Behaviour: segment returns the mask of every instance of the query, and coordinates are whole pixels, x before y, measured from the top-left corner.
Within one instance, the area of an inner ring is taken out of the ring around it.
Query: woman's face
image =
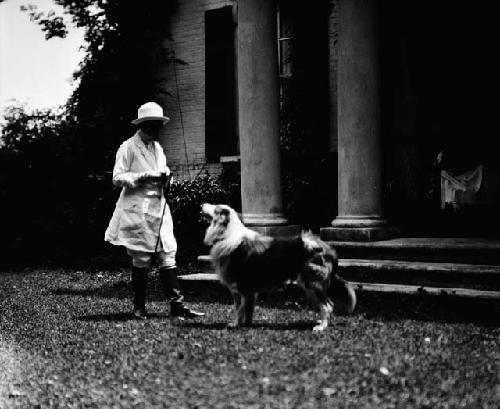
[[[163,121],[147,121],[140,124],[140,129],[154,140],[157,141],[159,138],[161,129],[162,129],[164,124]]]

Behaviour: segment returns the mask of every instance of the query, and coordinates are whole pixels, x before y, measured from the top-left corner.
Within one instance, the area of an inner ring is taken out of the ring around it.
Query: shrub
[[[104,232],[110,220],[120,189],[113,189],[111,182],[111,172],[101,170],[112,168],[102,163],[96,165],[89,160],[91,145],[75,131],[75,124],[58,112],[30,110],[23,106],[14,106],[7,109],[0,141],[0,211],[4,218],[0,243],[3,253],[0,263],[17,265],[50,264],[61,266],[109,267],[114,268],[130,264],[124,250],[104,242]],[[175,232],[179,245],[179,264],[186,265],[195,261],[197,256],[206,251],[202,243],[205,226],[200,214],[202,202],[223,202],[239,209],[239,174],[225,171],[219,180],[205,175],[191,181],[180,181],[172,185],[169,201],[173,216]]]
[[[0,244],[5,253],[2,262],[12,261],[18,263],[28,262],[42,255],[50,257],[59,251],[61,243],[68,242],[67,227],[74,219],[70,203],[75,193],[73,169],[74,159],[70,149],[72,138],[68,131],[66,118],[59,113],[49,110],[27,110],[23,105],[6,108],[5,125],[2,129],[0,152],[0,212],[4,216],[3,229]],[[64,220],[64,224],[59,223]]]
[[[176,238],[178,242],[178,252],[177,261],[182,266],[190,264],[196,261],[197,256],[208,251],[202,243],[204,232],[206,227],[206,223],[201,214],[201,205],[206,202],[211,203],[227,203],[231,204],[229,186],[222,184],[220,180],[206,175],[192,180],[181,181],[172,184],[169,196],[169,205],[171,209],[174,225],[174,230]]]

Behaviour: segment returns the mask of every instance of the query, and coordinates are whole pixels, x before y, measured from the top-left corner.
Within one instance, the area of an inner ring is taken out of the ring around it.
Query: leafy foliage
[[[206,252],[202,241],[206,227],[206,223],[201,214],[201,205],[206,202],[209,203],[226,203],[232,206],[236,205],[230,201],[230,192],[231,186],[223,183],[209,176],[202,176],[192,180],[188,180],[177,182],[172,185],[169,197],[169,205],[171,209],[174,223],[174,229],[176,237],[179,243],[178,260],[179,264],[185,264],[195,260],[198,255]]]
[[[69,119],[61,113],[44,110],[29,111],[23,106],[13,106],[8,109],[5,117],[6,123],[2,130],[2,145],[0,149],[0,210],[4,217],[4,230],[0,240],[2,248],[6,250],[5,254],[19,262],[47,253],[53,255],[59,251],[59,246],[68,241],[67,231],[76,219],[74,203],[78,203],[75,172],[78,168],[78,155],[74,140],[70,132]]]
[[[27,5],[22,5],[20,8],[21,10],[29,13],[31,22],[39,22],[45,34],[46,39],[49,39],[53,37],[58,37],[65,38],[68,32],[67,28],[65,24],[62,16],[56,16],[53,10],[49,11],[46,16],[44,12],[38,12],[37,6],[31,4]]]
[[[119,193],[117,188],[113,189],[111,182],[111,171],[93,172],[89,167],[87,141],[74,132],[74,118],[59,112],[47,110],[29,110],[23,105],[10,107],[5,115],[6,123],[2,131],[2,144],[0,148],[0,213],[5,216],[0,243],[3,253],[2,262],[20,264],[41,263],[73,265],[102,263],[106,265],[121,265],[125,262],[122,250],[104,242],[103,237]],[[202,176],[192,181],[180,181],[172,185],[169,200],[174,220],[176,237],[179,243],[179,261],[182,266],[196,260],[196,256],[204,252],[202,241],[205,224],[200,215],[201,204],[205,202],[223,202],[238,207],[234,199],[236,188],[232,178],[228,177],[218,180],[208,176]]]
[[[56,4],[62,6],[67,17],[57,16],[52,12],[46,13],[39,12],[35,6],[30,5],[23,8],[30,16],[31,20],[40,25],[47,38],[64,37],[67,32],[67,24],[71,24],[84,29],[85,55],[74,75],[76,87],[66,106],[67,113],[75,118],[73,131],[86,141],[89,171],[101,174],[112,167],[116,148],[130,134],[131,128],[129,121],[135,115],[137,107],[146,101],[154,101],[162,104],[166,93],[164,86],[164,68],[171,62],[178,62],[168,48],[165,41],[169,36],[169,18],[177,3],[173,0],[160,2],[152,0],[143,1],[139,8],[136,3],[116,0],[54,0]],[[68,17],[72,23],[67,23]]]
[[[62,112],[32,111],[22,106],[11,107],[5,114],[6,125],[2,131],[0,178],[2,183],[0,193],[2,214],[8,215],[8,228],[1,240],[8,252],[9,258],[18,262],[36,260],[62,260],[74,262],[76,258],[87,258],[96,254],[110,252],[103,244],[103,233],[111,215],[118,193],[110,187],[111,173],[117,148],[134,131],[129,119],[135,117],[137,107],[146,101],[154,101],[161,104],[166,92],[163,86],[165,67],[176,60],[167,47],[169,16],[175,8],[175,0],[160,1],[146,0],[138,7],[136,3],[116,0],[53,0],[56,4],[63,7],[64,15],[39,12],[35,5],[26,5],[22,7],[32,21],[40,25],[47,39],[66,36],[68,23],[84,29],[85,55],[74,75],[76,88]]]

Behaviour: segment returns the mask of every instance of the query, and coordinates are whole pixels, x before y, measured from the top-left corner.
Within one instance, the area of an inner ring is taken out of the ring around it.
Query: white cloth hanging
[[[476,194],[479,190],[481,186],[483,178],[483,165],[480,165],[475,168],[463,174],[456,176],[445,170],[441,170],[441,208],[444,209],[447,204],[451,204],[454,208],[458,208],[462,204],[473,204],[476,200]]]

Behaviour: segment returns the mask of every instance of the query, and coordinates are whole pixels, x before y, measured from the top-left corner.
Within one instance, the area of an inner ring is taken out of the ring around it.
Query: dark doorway
[[[497,134],[494,125],[495,114],[493,100],[498,90],[496,44],[499,29],[493,20],[495,13],[492,5],[446,0],[438,2],[409,0],[404,2],[394,1],[382,1],[382,64],[384,150],[386,157],[387,207],[388,215],[405,228],[409,234],[466,236],[475,235],[497,235],[500,219],[497,209],[500,205],[500,162],[496,158]],[[483,173],[480,190],[467,202],[457,202],[456,208],[448,202],[443,206],[442,189],[442,170],[460,177],[482,165]]]

